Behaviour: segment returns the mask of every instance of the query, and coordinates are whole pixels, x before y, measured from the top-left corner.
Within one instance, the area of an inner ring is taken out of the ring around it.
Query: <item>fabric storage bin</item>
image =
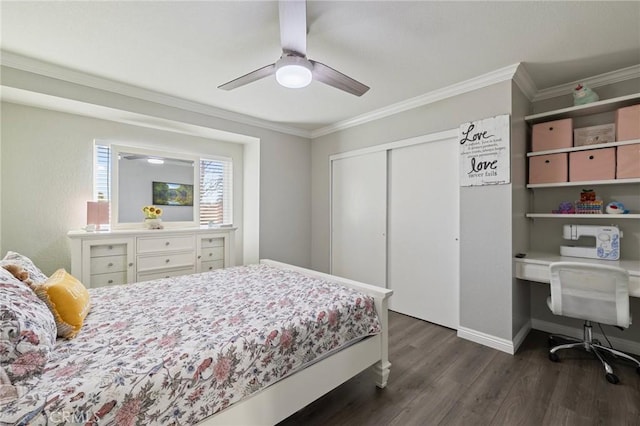
[[[619,108],[616,112],[616,132],[617,130],[616,141],[622,141],[640,139],[640,105],[634,105],[629,107]]]
[[[617,179],[635,178],[640,178],[640,143],[638,144],[626,145],[617,147],[616,176]]]
[[[554,154],[535,156],[529,158],[529,184],[539,184],[548,183],[567,182],[568,170],[568,161],[567,153],[557,153],[559,154]]]
[[[605,143],[615,142],[615,124],[606,124],[602,125],[573,129],[574,136],[573,141],[573,145],[577,147],[580,146],[591,145]]]
[[[615,178],[616,166],[616,148],[603,148],[599,149],[573,152],[569,153],[569,181],[611,180]]]
[[[571,118],[565,119],[536,124],[532,128],[532,151],[541,151],[567,148],[571,148],[573,144],[573,121]]]

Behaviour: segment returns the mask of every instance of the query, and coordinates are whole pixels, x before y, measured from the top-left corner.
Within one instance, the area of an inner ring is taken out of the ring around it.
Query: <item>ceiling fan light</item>
[[[280,85],[289,88],[302,88],[308,86],[312,80],[312,74],[310,70],[300,65],[286,65],[276,70],[276,79]]]
[[[302,88],[308,86],[312,80],[312,64],[305,58],[294,56],[284,56],[276,63],[276,80],[281,85],[288,88]]]

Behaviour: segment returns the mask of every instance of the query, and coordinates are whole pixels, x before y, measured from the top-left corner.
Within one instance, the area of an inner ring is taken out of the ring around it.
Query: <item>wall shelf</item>
[[[527,184],[527,188],[531,189],[542,188],[558,188],[572,186],[578,186],[587,187],[601,185],[610,185],[631,184],[635,184],[640,183],[640,178],[631,178],[629,179],[616,179],[608,180],[588,181],[566,182],[553,183],[535,184]]]
[[[527,157],[530,157],[544,155],[560,153],[581,151],[597,149],[602,148],[609,148],[619,146],[636,144],[640,143],[640,139],[633,140],[614,142],[573,147],[560,149],[540,151],[530,152],[527,153]]]
[[[584,219],[640,219],[640,214],[564,214],[542,213],[527,213],[526,216],[528,218],[542,218],[565,219],[575,219],[577,218]]]
[[[609,99],[591,103],[585,105],[575,106],[557,110],[525,116],[525,121],[530,124],[534,124],[567,118],[571,118],[608,112],[624,107],[640,103],[640,93],[636,93],[630,95]]]

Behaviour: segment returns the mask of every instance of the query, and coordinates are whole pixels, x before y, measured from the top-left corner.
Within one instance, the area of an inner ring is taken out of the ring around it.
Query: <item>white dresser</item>
[[[234,256],[234,228],[191,228],[185,229],[142,230],[121,230],[90,232],[82,231],[71,231],[67,234],[71,241],[71,274],[80,279],[89,288],[130,283],[212,270],[235,265]]]

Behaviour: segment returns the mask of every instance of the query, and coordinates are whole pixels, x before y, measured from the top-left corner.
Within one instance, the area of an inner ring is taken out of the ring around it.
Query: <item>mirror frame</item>
[[[142,148],[131,146],[119,145],[111,144],[111,156],[110,160],[111,166],[111,229],[124,229],[145,228],[141,211],[141,218],[140,222],[119,222],[119,165],[118,160],[121,153],[127,153],[154,156],[192,161],[194,162],[193,173],[194,197],[193,214],[194,216],[192,221],[172,221],[162,222],[165,228],[188,228],[199,227],[199,212],[200,208],[199,204],[200,198],[199,190],[200,186],[200,157],[186,154]]]

